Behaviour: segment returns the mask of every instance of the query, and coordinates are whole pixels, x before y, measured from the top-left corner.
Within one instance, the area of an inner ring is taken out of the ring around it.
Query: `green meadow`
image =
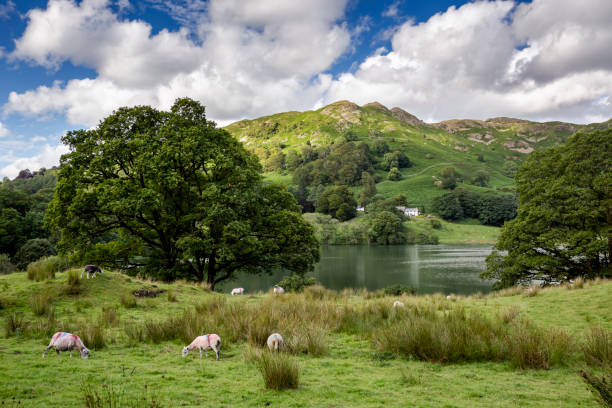
[[[483,297],[406,296],[392,297],[378,293],[350,290],[335,292],[314,286],[299,294],[273,295],[267,292],[234,296],[210,292],[207,288],[186,282],[166,283],[141,280],[110,271],[94,279],[68,282],[69,273],[65,272],[42,282],[28,281],[24,272],[0,276],[0,313],[4,338],[0,342],[0,406],[64,407],[97,406],[171,407],[178,406],[250,407],[255,406],[301,407],[517,407],[598,407],[597,399],[588,390],[579,373],[589,360],[582,350],[593,327],[609,335],[612,325],[612,281],[598,281],[528,292],[515,288]],[[299,378],[298,388],[279,391],[267,390],[253,353],[260,353],[268,334],[277,331],[285,337],[287,356],[298,364]],[[44,360],[41,354],[55,331],[69,331],[79,335],[91,350],[90,360],[50,352]],[[181,359],[180,350],[196,335],[216,332],[222,337],[221,360],[215,361],[213,352],[201,360],[197,352]],[[154,298],[135,298],[131,292],[140,289],[165,291]],[[525,339],[537,355],[518,347]],[[393,308],[391,303],[398,299],[405,303],[405,308]],[[591,369],[598,373],[603,369],[595,364]]]

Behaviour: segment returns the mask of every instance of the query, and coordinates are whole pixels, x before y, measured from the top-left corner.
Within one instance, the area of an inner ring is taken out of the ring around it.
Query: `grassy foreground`
[[[67,273],[58,273],[53,281],[29,282],[23,272],[0,277],[0,313],[5,337],[0,340],[0,406],[85,406],[85,395],[107,396],[116,403],[90,406],[205,406],[240,407],[263,406],[294,407],[468,407],[565,406],[598,407],[597,400],[587,389],[578,372],[586,364],[580,348],[591,326],[612,330],[612,282],[605,281],[573,288],[553,288],[527,294],[519,289],[486,297],[446,298],[439,295],[419,297],[379,297],[371,293],[348,291],[337,293],[318,288],[301,295],[287,295],[279,298],[259,293],[236,297],[214,294],[201,287],[185,283],[165,284],[128,278],[118,273],[106,272],[100,277],[69,286]],[[439,324],[482,326],[502,315],[498,323],[491,323],[491,333],[507,335],[505,320],[528,319],[543,330],[556,330],[573,343],[562,360],[552,361],[549,369],[520,369],[501,349],[513,343],[488,338],[477,344],[489,351],[434,358],[424,350],[425,359],[407,355],[406,344],[423,345],[396,332],[410,322],[433,320]],[[261,346],[270,332],[281,331],[300,369],[298,389],[281,391],[266,390],[259,369],[248,356],[253,347]],[[54,331],[71,331],[81,336],[93,354],[89,360],[51,353],[44,359],[40,356]],[[211,357],[200,359],[196,352],[183,359],[179,354],[188,337],[217,331],[222,339],[220,362]],[[154,298],[138,299],[134,306],[131,291],[144,288],[167,291]],[[406,312],[393,309],[390,305],[399,298],[406,304]],[[459,321],[446,319],[457,314]]]

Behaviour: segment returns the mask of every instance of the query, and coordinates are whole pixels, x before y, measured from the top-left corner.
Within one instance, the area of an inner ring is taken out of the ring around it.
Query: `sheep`
[[[232,297],[234,295],[240,295],[244,293],[244,288],[235,288],[233,289],[232,289],[231,293]]]
[[[286,291],[283,288],[277,285],[274,285],[273,292],[275,294],[282,294]]]
[[[215,352],[216,356],[216,360],[219,360],[220,354],[219,349],[221,342],[220,337],[216,334],[205,334],[194,339],[191,344],[183,348],[182,353],[183,358],[188,355],[189,351],[198,350],[200,351],[200,358],[202,358],[202,351],[206,351],[211,349]]]
[[[102,270],[99,266],[95,265],[86,265],[81,275],[81,279],[82,279],[84,274],[87,273],[87,279],[89,279],[90,272],[92,274],[94,279],[96,276],[96,271],[98,274],[102,274]]]
[[[90,350],[86,348],[79,336],[70,333],[64,332],[57,332],[53,335],[49,344],[45,350],[43,354],[43,359],[49,350],[54,347],[58,355],[60,355],[60,351],[70,351],[70,357],[72,357],[72,352],[75,348],[79,351],[82,358],[87,359],[90,354]]]
[[[394,308],[399,307],[403,307],[405,306],[403,302],[399,301],[395,301],[393,304],[393,306]]]
[[[271,351],[278,351],[284,347],[284,341],[281,335],[277,333],[273,333],[268,337],[267,342],[268,349]]]

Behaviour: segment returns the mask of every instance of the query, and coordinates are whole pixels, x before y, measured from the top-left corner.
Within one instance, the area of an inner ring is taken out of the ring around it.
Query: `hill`
[[[503,117],[482,120],[449,120],[437,123],[427,123],[398,107],[390,109],[377,102],[370,103],[360,106],[348,101],[339,101],[314,111],[280,113],[251,120],[242,120],[225,127],[260,158],[271,180],[294,184],[292,177],[298,167],[309,160],[307,156],[309,148],[333,147],[348,141],[365,142],[372,148],[377,141],[385,141],[391,151],[402,151],[409,159],[413,166],[400,169],[402,179],[395,181],[387,180],[387,172],[377,168],[372,170],[376,178],[378,193],[388,198],[401,193],[407,194],[409,205],[422,207],[427,211],[433,198],[445,192],[434,184],[439,180],[441,170],[449,165],[459,172],[459,185],[471,191],[488,192],[513,191],[514,185],[513,176],[516,168],[527,154],[533,151],[561,144],[577,131],[612,127],[612,120],[602,123],[583,125],[560,122],[547,122],[543,123]],[[485,186],[474,181],[479,171],[485,172],[489,178]]]
[[[171,284],[135,279],[108,270],[97,278],[70,285],[66,271],[45,282],[28,281],[24,272],[0,276],[0,311],[5,339],[0,343],[0,404],[11,406],[66,407],[83,406],[87,397],[91,406],[293,406],[384,406],[527,407],[598,407],[596,400],[587,390],[577,370],[585,364],[581,348],[591,327],[599,326],[608,331],[612,329],[612,282],[603,281],[532,291],[514,289],[484,297],[403,296],[399,298],[349,290],[339,293],[315,287],[302,294],[288,294],[280,297],[259,293],[234,296],[212,293],[202,287],[182,282]],[[300,373],[298,389],[282,391],[263,390],[263,382],[252,355],[273,330],[284,335],[290,356],[298,361]],[[533,360],[530,364],[550,363],[549,369],[520,368],[504,354],[488,356],[480,332],[492,324],[499,332],[518,336],[513,327],[522,328],[523,337],[511,338],[509,343],[501,337],[495,347],[525,346],[524,350]],[[79,334],[92,351],[90,360],[50,353],[44,360],[41,355],[53,332],[63,330]],[[180,355],[182,347],[197,334],[217,332],[222,338],[221,361],[190,354],[185,360]],[[464,340],[453,342],[453,351],[465,353],[445,356],[422,330],[426,328],[469,334]],[[403,348],[391,351],[391,341],[402,333],[389,330],[411,321],[413,337],[405,342],[422,341],[422,355],[408,356]],[[138,289],[167,291],[155,298],[136,298],[131,294]],[[398,298],[406,304],[406,309],[392,309],[391,304]],[[552,354],[540,354],[540,347],[554,347]]]

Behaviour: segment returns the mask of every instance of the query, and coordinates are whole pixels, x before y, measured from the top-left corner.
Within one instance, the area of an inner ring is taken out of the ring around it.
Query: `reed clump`
[[[593,327],[587,334],[582,349],[586,363],[591,365],[612,367],[612,331],[599,327]]]
[[[299,382],[299,367],[295,358],[288,354],[274,352],[264,351],[256,357],[256,364],[263,378],[265,388],[276,390],[293,389],[298,388]]]
[[[49,293],[45,292],[40,292],[35,294],[30,297],[30,307],[33,313],[37,316],[42,316],[50,312],[52,301],[52,297]]]

